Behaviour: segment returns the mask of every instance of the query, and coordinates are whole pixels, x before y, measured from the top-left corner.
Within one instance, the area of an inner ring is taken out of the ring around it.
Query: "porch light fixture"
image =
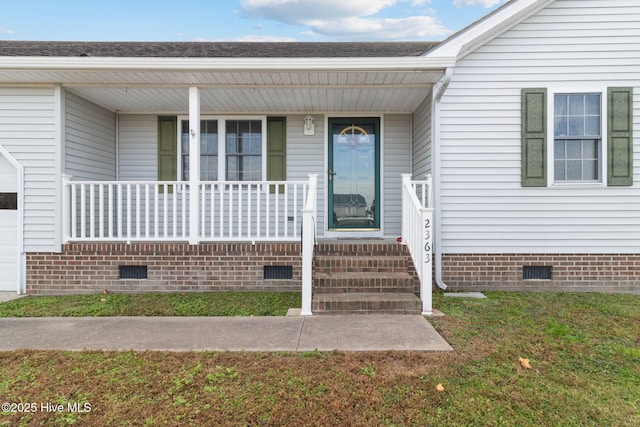
[[[307,115],[304,119],[304,135],[307,136],[313,136],[315,133],[314,119],[311,115]]]

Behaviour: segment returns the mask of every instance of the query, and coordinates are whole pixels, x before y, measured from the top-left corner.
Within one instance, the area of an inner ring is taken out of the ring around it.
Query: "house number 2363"
[[[431,222],[429,219],[425,219],[424,232],[424,238],[425,242],[424,251],[425,252],[424,256],[425,262],[426,264],[430,263],[431,259]]]

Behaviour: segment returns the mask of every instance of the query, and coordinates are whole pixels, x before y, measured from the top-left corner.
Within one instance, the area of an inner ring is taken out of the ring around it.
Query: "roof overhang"
[[[211,113],[324,112],[356,111],[379,112],[409,112],[415,110],[429,92],[432,85],[441,78],[445,69],[453,65],[454,60],[435,58],[416,57],[352,58],[152,58],[60,57],[0,57],[0,85],[56,84],[111,110],[123,112],[175,112],[188,111],[188,87],[196,86],[202,89],[202,111]]]

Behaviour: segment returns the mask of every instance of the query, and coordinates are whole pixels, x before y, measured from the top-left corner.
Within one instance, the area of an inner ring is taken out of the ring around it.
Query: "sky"
[[[364,41],[439,41],[460,30],[505,3],[507,0],[178,0],[0,0],[0,40],[120,41],[297,41],[301,42]]]

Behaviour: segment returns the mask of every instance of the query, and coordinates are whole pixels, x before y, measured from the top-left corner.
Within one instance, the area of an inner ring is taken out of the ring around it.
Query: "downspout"
[[[451,81],[453,73],[453,68],[447,68],[443,77],[434,87],[433,93],[432,110],[432,165],[434,184],[434,215],[435,237],[434,244],[435,266],[435,276],[436,284],[442,289],[448,289],[442,278],[442,231],[441,190],[441,119],[440,103],[443,96]]]

